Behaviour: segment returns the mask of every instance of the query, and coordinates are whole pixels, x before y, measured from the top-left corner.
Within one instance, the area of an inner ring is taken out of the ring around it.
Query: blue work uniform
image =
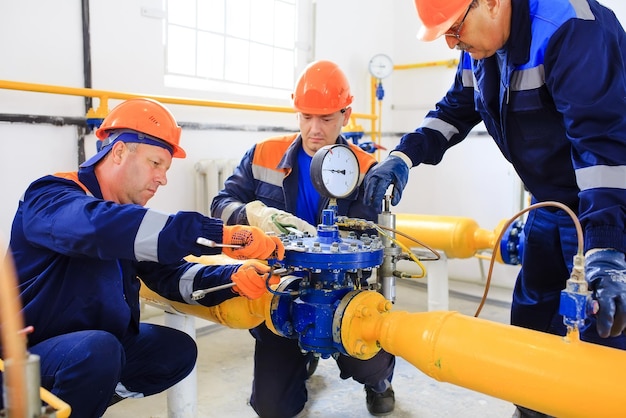
[[[214,198],[211,206],[212,216],[220,217],[229,224],[246,223],[245,204],[258,199],[267,206],[298,215],[298,205],[299,193],[306,188],[311,188],[311,184],[299,184],[299,170],[298,157],[302,150],[302,138],[296,134],[272,138],[257,144],[248,150],[231,177],[226,180],[224,189]],[[255,338],[254,377],[250,404],[260,416],[276,418],[293,417],[303,409],[308,398],[306,386],[307,364],[311,356],[301,352],[297,339],[288,339],[274,334],[263,324],[250,331]],[[382,393],[391,382],[396,357],[382,350],[374,358],[365,361],[339,354],[337,361],[342,379],[351,378]],[[378,219],[375,208],[363,204],[363,189],[362,178],[375,162],[374,158],[340,136],[336,143],[349,145],[356,153],[361,169],[360,187],[350,196],[337,200],[338,215],[371,220]],[[328,206],[328,199],[321,196],[316,206],[317,218],[313,224],[320,223],[322,210]]]
[[[194,212],[181,212],[171,215],[133,204],[118,204],[104,199],[92,166],[76,172],[45,176],[35,181],[29,186],[19,204],[12,226],[10,246],[16,268],[25,324],[34,326],[34,331],[28,337],[28,351],[40,356],[42,385],[71,406],[73,417],[101,417],[115,392],[124,397],[141,397],[161,392],[181,380],[194,368],[197,352],[195,341],[185,333],[165,327],[140,323],[139,299],[140,279],[154,291],[173,301],[198,304],[190,298],[192,291],[227,283],[238,266],[205,266],[184,261],[183,257],[190,255],[217,254],[220,250],[196,245],[197,236],[222,243],[223,222]],[[211,307],[235,295],[230,289],[211,293],[199,302]]]
[[[406,154],[414,165],[439,163],[447,149],[461,142],[481,120],[504,156],[513,166],[533,198],[533,202],[558,201],[572,209],[578,216],[584,229],[584,250],[595,248],[612,248],[626,253],[626,51],[626,35],[615,14],[595,1],[543,0],[513,0],[510,36],[505,46],[493,56],[479,60],[473,60],[468,53],[462,52],[454,83],[443,99],[429,112],[419,128],[405,135],[396,149]],[[563,210],[541,207],[530,214],[525,225],[526,239],[521,269],[514,289],[511,324],[562,335],[566,331],[558,312],[560,291],[565,287],[577,248],[574,224]],[[600,339],[591,320],[591,325],[583,332],[582,339],[625,349],[625,337]]]

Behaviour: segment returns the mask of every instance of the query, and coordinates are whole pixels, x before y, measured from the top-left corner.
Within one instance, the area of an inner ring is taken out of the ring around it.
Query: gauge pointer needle
[[[346,174],[346,170],[344,169],[345,170],[329,169],[325,169],[325,171],[329,171],[335,173],[339,173],[344,175]]]

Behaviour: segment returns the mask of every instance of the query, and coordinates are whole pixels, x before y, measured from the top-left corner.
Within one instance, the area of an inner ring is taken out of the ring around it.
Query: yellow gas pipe
[[[477,251],[494,248],[496,239],[502,230],[506,220],[500,222],[498,226],[492,231],[482,228],[471,218],[447,216],[415,214],[396,214],[396,229],[410,236],[417,237],[424,243],[432,248],[445,252],[446,256],[450,258],[468,258],[476,255]],[[409,248],[416,246],[415,242],[399,235],[395,238]],[[497,261],[503,262],[499,251]]]
[[[381,348],[405,359],[428,376],[556,416],[579,417],[613,417],[626,406],[622,400],[620,390],[622,373],[617,373],[615,368],[623,368],[626,363],[626,352],[580,341],[576,334],[565,338],[522,328],[501,324],[448,311],[413,313],[401,311],[391,313],[392,303],[375,291],[356,291],[345,297],[336,315],[340,315],[340,337],[342,345],[350,355],[363,359],[372,358]],[[195,306],[169,301],[157,295],[155,299],[176,308],[180,312],[197,316],[233,328],[246,328],[258,325],[265,319],[267,325],[274,330],[269,314],[272,307],[272,295],[268,293],[254,302],[239,296],[212,308]],[[142,286],[142,296],[152,298],[150,290]]]
[[[179,302],[172,301],[157,294],[142,283],[140,291],[140,295],[144,301],[163,310],[190,315],[211,321],[235,329],[250,329],[255,327],[266,321],[265,314],[269,314],[269,306],[272,296],[269,292],[259,299],[252,300],[242,297],[237,297],[229,299],[216,306],[208,307],[201,305],[191,305]]]
[[[576,333],[565,338],[532,330],[501,324],[448,311],[416,313],[402,312],[389,312],[392,304],[375,291],[358,292],[346,307],[341,324],[342,344],[351,355],[361,358],[370,358],[381,348],[406,360],[432,378],[457,385],[558,417],[620,417],[626,407],[621,392],[623,371],[626,366],[626,351],[619,350],[580,341]]]
[[[256,327],[268,319],[270,310],[266,308],[272,299],[272,295],[268,293],[256,300],[252,300],[242,297],[237,297],[229,299],[216,306],[209,307],[198,304],[194,305],[173,301],[165,298],[150,289],[142,281],[140,291],[140,295],[144,302],[167,311],[191,315],[235,329],[250,329]],[[222,254],[197,257],[191,256],[184,257],[187,261],[210,265],[216,265],[239,264],[241,261],[230,258]],[[271,320],[266,321],[270,324]]]
[[[5,80],[0,80],[0,89],[16,90],[33,92],[98,98],[100,102],[100,107],[88,110],[87,118],[104,118],[108,113],[108,101],[111,99],[126,100],[139,97],[150,98],[166,104],[212,107],[228,109],[262,111],[286,113],[294,113],[293,107],[223,101],[205,100],[190,98],[137,93],[123,92],[86,88],[82,88]],[[351,117],[358,119],[365,119],[376,120],[377,116],[373,114],[364,114],[354,112]]]

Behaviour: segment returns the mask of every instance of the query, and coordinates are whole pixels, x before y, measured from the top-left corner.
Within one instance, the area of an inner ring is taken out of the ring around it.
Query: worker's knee
[[[91,330],[70,333],[51,338],[31,347],[28,351],[40,357],[41,385],[72,406],[72,416],[101,416],[108,404],[120,378],[122,369],[125,363],[125,356],[123,348],[118,339],[108,332]]]
[[[76,378],[83,382],[105,382],[109,383],[105,386],[115,385],[119,380],[125,360],[124,350],[118,339],[110,333],[103,331],[83,331],[74,333],[75,345],[65,353],[65,358],[64,363],[69,373]]]
[[[352,357],[342,355],[336,360],[341,372],[339,376],[343,379],[352,378],[358,382],[374,388],[381,382],[385,380],[391,382],[395,365],[395,356],[392,355],[382,350],[380,350],[375,356],[367,360],[362,360]]]

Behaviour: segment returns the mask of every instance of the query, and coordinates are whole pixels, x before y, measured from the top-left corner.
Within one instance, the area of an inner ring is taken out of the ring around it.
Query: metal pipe
[[[44,388],[40,388],[40,398],[47,404],[54,409],[56,414],[56,418],[66,418],[70,416],[71,412],[71,406],[62,400],[60,399]]]
[[[197,416],[198,385],[197,384],[197,366],[194,365],[192,371],[182,380],[167,390],[167,400],[168,418],[191,418]],[[164,325],[178,330],[184,332],[196,341],[195,317],[176,313],[164,312]]]
[[[71,412],[71,406],[45,389],[39,386],[40,378],[39,357],[33,355],[29,355],[26,349],[25,331],[23,331],[23,320],[20,312],[21,306],[19,295],[17,291],[17,280],[10,252],[7,250],[0,269],[0,329],[3,352],[6,362],[6,367],[11,371],[5,370],[5,363],[0,358],[0,370],[5,372],[4,386],[11,389],[5,392],[9,417],[19,417],[34,416],[27,411],[36,411],[38,416],[40,411],[41,399],[56,411],[56,418],[67,418]]]
[[[0,89],[5,89],[66,95],[90,97],[97,97],[101,100],[101,104],[109,99],[115,99],[126,100],[139,97],[150,98],[158,101],[162,103],[182,105],[236,109],[290,113],[294,112],[293,107],[283,106],[261,105],[256,104],[222,101],[213,101],[180,97],[153,95],[92,89],[21,82],[6,80],[0,80]],[[376,115],[367,114],[353,113],[353,117],[361,119],[376,119]]]
[[[445,66],[449,68],[455,68],[458,64],[458,59],[453,59],[449,60],[445,60],[428,62],[407,64],[398,64],[393,66],[393,70],[406,70],[439,66]]]
[[[8,383],[4,386],[4,390],[7,395],[8,401],[6,407],[9,418],[16,417],[37,417],[41,416],[42,408],[39,394],[39,390],[41,383],[40,367],[39,356],[27,353],[25,358],[7,358],[4,362],[4,375]],[[23,405],[14,405],[11,401],[15,389],[21,392],[17,395],[25,398],[25,410],[22,412]],[[14,387],[12,382],[14,382],[16,373],[23,374],[26,386],[23,391],[18,387]]]
[[[370,103],[371,113],[374,117],[371,120],[371,137],[373,142],[380,145],[382,140],[382,100],[378,100],[378,112],[375,104],[377,100],[376,92],[378,79],[372,75],[370,78]],[[449,60],[437,61],[419,63],[405,64],[398,64],[393,66],[393,70],[406,70],[439,66],[445,66],[449,68],[457,67],[458,63],[458,59],[453,59]],[[380,162],[380,150],[377,148],[376,157]],[[378,122],[378,128],[376,125]]]
[[[12,363],[10,373],[6,373],[6,380],[3,384],[7,392],[7,408],[10,416],[15,416],[19,417],[26,416],[28,407],[28,391],[26,375],[26,363],[27,359],[26,340],[20,330],[24,328],[22,317],[20,313],[21,305],[17,288],[17,281],[12,258],[10,252],[6,251],[0,270],[0,324],[1,338],[4,358]],[[7,248],[0,245],[3,250]]]
[[[626,351],[580,341],[577,334],[567,338],[518,327],[501,324],[448,311],[418,313],[390,312],[391,304],[375,292],[362,292],[353,297],[345,311],[341,324],[342,343],[351,355],[364,359],[372,357],[379,348],[403,358],[432,378],[457,385],[554,416],[581,417],[615,417],[625,407],[620,389],[623,385],[621,369],[626,362]]]
[[[582,417],[612,417],[623,408],[621,392],[613,389],[621,387],[621,376],[614,368],[626,363],[626,352],[619,350],[580,341],[576,335],[566,338],[527,329],[501,324],[448,311],[416,313],[390,311],[393,304],[375,291],[355,291],[346,306],[341,321],[341,342],[350,355],[363,359],[372,358],[381,348],[405,359],[428,376],[555,416]],[[232,328],[253,328],[265,319],[270,329],[274,328],[269,317],[273,295],[268,294],[259,299],[252,301],[242,297],[235,297],[214,308],[170,302],[171,306],[184,313],[195,315]],[[148,289],[142,286],[142,296],[146,297]],[[601,402],[588,402],[587,399],[601,399]],[[586,379],[581,373],[594,373]]]
[[[396,227],[395,213],[390,212],[390,197],[386,196],[383,202],[383,210],[378,216],[378,224],[389,229],[390,231],[388,236],[382,236],[382,240],[384,248],[383,264],[377,270],[377,280],[381,286],[381,292],[384,297],[394,303],[396,299],[396,282],[393,273],[396,269],[396,261],[401,253],[401,249],[393,243],[392,239],[395,239],[396,235],[394,231]]]
[[[481,228],[472,218],[416,214],[396,214],[396,228],[408,235],[416,238],[433,248],[445,252],[448,258],[471,258],[480,250],[493,249],[495,242],[505,222],[502,222],[492,231]],[[414,242],[401,235],[397,240],[409,247],[415,246]],[[502,262],[500,254],[497,261]]]
[[[145,302],[161,309],[194,316],[235,329],[251,329],[263,323],[269,315],[269,306],[272,295],[268,293],[259,299],[251,300],[244,297],[235,297],[227,300],[216,306],[209,307],[201,305],[193,305],[169,300],[155,293],[142,283],[140,291],[140,295]]]

